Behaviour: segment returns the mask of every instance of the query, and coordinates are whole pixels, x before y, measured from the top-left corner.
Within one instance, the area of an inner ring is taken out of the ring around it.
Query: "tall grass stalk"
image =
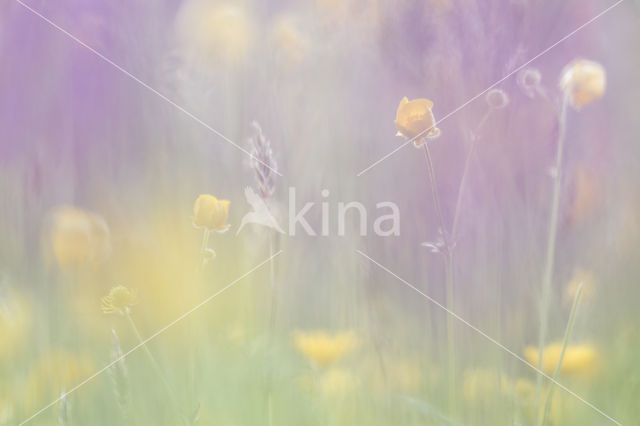
[[[558,123],[557,147],[555,165],[552,171],[553,181],[553,189],[549,221],[545,261],[542,278],[542,284],[540,306],[540,319],[538,342],[538,350],[539,356],[538,369],[541,370],[543,363],[543,351],[547,335],[551,285],[554,266],[559,211],[562,176],[562,172],[563,154],[567,115],[568,101],[568,95],[564,93]],[[536,384],[536,408],[540,409],[542,382],[542,376],[538,374]]]
[[[139,341],[157,375],[163,383],[163,384],[170,399],[176,410],[178,416],[183,424],[190,426],[190,421],[186,418],[184,416],[181,411],[173,390],[166,378],[159,364],[149,349],[138,329],[129,312],[125,310],[125,315],[136,337]]]
[[[122,413],[124,424],[127,425],[131,422],[130,416],[131,396],[128,373],[119,339],[115,330],[112,330],[112,341],[111,360],[118,360],[110,369],[110,374],[117,403]]]
[[[551,382],[544,406],[543,413],[539,420],[538,425],[543,426],[546,422],[550,411],[552,398],[555,387],[555,381],[561,369],[567,345],[573,329],[580,299],[582,294],[584,283],[580,283],[573,302],[563,340],[560,356],[552,377],[553,381]]]
[[[479,133],[482,128],[491,115],[493,108],[489,108],[481,119],[472,135],[472,139],[470,147],[465,159],[465,162],[457,196],[451,233],[452,242],[455,243],[463,196],[466,191],[466,185],[471,162],[477,146],[478,141],[480,138]]]
[[[447,310],[453,311],[453,301],[454,297],[453,280],[453,255],[442,212],[435,174],[432,160],[427,141],[424,140],[423,146],[431,187],[434,203],[440,226],[440,232],[444,242],[444,246],[442,250],[445,260],[446,299],[445,303]],[[455,415],[455,385],[456,381],[455,372],[455,358],[454,329],[453,316],[448,314],[446,318],[448,363],[448,389],[449,415]]]

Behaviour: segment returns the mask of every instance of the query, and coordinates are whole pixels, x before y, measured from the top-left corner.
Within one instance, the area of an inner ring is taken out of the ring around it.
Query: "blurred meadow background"
[[[640,146],[638,139],[640,4],[626,0],[530,63],[526,63],[615,3],[602,0],[447,0],[183,1],[2,0],[0,14],[0,425],[564,425],[640,424],[640,285]],[[399,235],[378,235],[373,231],[379,202],[394,202],[399,209]],[[297,211],[314,201],[305,217],[318,236],[287,232],[292,213],[289,187],[295,189]],[[355,211],[350,211],[343,236],[337,231],[338,203],[360,201],[368,213],[364,237]],[[272,222],[240,224],[257,204],[265,206],[285,232],[277,232]],[[438,124],[439,137],[423,139],[425,127],[472,100]],[[470,327],[469,323],[513,352],[509,353]],[[433,101],[412,103],[403,110],[402,97]],[[375,166],[368,167],[404,143],[404,147]],[[411,132],[401,126],[402,119],[415,122]],[[431,302],[448,307],[468,325]],[[321,235],[323,220],[328,220],[328,236]],[[508,75],[488,93],[481,92]]]

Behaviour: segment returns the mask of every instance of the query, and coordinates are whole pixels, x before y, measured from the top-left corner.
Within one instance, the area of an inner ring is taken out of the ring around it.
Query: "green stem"
[[[471,142],[471,145],[466,157],[460,184],[459,186],[457,198],[454,212],[454,216],[451,234],[451,239],[455,242],[462,201],[463,196],[465,192],[467,179],[470,166],[479,138],[478,134],[480,130],[484,125],[492,113],[493,109],[489,108],[478,124],[473,134],[473,138]]]
[[[453,312],[454,289],[453,278],[453,257],[449,239],[447,235],[439,197],[433,164],[427,142],[423,141],[424,152],[429,176],[434,203],[439,222],[444,245],[443,253],[445,257],[446,307],[449,312]],[[449,313],[446,317],[448,362],[448,389],[449,413],[452,417],[455,413],[455,384],[456,380],[455,375],[455,358],[454,329],[453,316]]]
[[[539,426],[543,426],[547,419],[550,411],[553,392],[554,392],[556,379],[561,369],[566,349],[575,321],[577,310],[582,293],[584,284],[580,283],[573,302],[563,340],[560,356],[552,377],[552,381],[546,399],[543,414],[539,422]]]
[[[562,174],[563,150],[565,136],[568,99],[566,95],[563,98],[558,125],[558,134],[555,167],[553,171],[553,190],[546,251],[546,256],[542,279],[542,287],[540,309],[540,326],[538,340],[538,351],[539,355],[538,368],[541,371],[543,360],[543,351],[547,333],[551,285],[554,265],[561,189]],[[536,389],[536,409],[539,411],[542,382],[542,376],[538,374]]]
[[[205,268],[204,267],[207,261],[206,254],[207,256],[207,250],[209,243],[209,239],[211,231],[207,228],[204,228],[203,237],[202,241],[200,255],[201,253],[201,268]]]
[[[129,312],[125,311],[125,315],[136,337],[140,342],[152,366],[155,370],[157,375],[161,380],[166,389],[168,395],[177,412],[178,416],[185,425],[189,426],[189,422],[183,416],[180,411],[179,405],[172,389],[165,377],[158,363],[146,344],[139,331]]]

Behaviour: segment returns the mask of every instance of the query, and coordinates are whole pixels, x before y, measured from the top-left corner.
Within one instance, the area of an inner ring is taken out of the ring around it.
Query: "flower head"
[[[427,99],[417,99],[410,101],[405,96],[398,106],[395,124],[398,136],[402,136],[411,140],[415,138],[414,143],[416,147],[420,146],[424,142],[424,138],[435,138],[439,136],[440,131],[436,126],[435,118],[432,112],[433,102]]]
[[[297,348],[305,357],[317,365],[324,366],[331,364],[341,359],[355,349],[357,345],[356,335],[352,332],[342,332],[331,335],[324,331],[316,331],[314,332],[296,332],[294,335],[294,341]]]
[[[505,107],[509,103],[509,99],[507,95],[503,90],[494,88],[490,90],[486,93],[485,99],[487,103],[491,109],[500,109]]]
[[[534,98],[537,93],[541,90],[540,86],[542,78],[541,74],[539,70],[535,68],[527,68],[518,73],[517,79],[517,83],[526,95],[531,98]]]
[[[228,212],[230,201],[226,200],[220,200],[213,196],[208,194],[202,194],[196,199],[194,206],[194,211],[193,222],[195,226],[205,228],[219,232],[225,232],[231,226],[227,224],[228,216]]]
[[[606,86],[606,74],[602,65],[596,62],[582,59],[571,61],[563,70],[559,85],[567,98],[570,105],[577,110],[599,99],[604,95]]]
[[[212,63],[221,63],[227,65],[234,65],[240,63],[245,59],[250,47],[252,39],[253,26],[250,18],[244,9],[232,4],[212,4],[208,1],[193,0],[185,2],[180,11],[177,22],[177,31],[179,39],[182,43],[183,47],[188,54],[200,61],[208,61]]]
[[[592,345],[586,344],[579,344],[575,345],[568,345],[565,352],[560,372],[564,374],[587,377],[593,374],[598,369],[598,354],[596,350]],[[543,352],[542,371],[548,374],[553,374],[559,361],[562,350],[562,342],[554,342],[544,347]],[[528,362],[537,367],[539,362],[539,353],[537,347],[525,347],[524,354]]]
[[[135,305],[137,302],[137,290],[131,290],[121,285],[111,288],[108,295],[101,298],[102,310],[103,312],[108,314],[113,313],[118,313],[123,314],[129,310],[131,306]]]
[[[50,232],[51,247],[55,258],[59,266],[64,269],[99,260],[107,256],[110,250],[109,231],[105,221],[98,215],[75,207],[63,206],[54,211],[52,224]]]

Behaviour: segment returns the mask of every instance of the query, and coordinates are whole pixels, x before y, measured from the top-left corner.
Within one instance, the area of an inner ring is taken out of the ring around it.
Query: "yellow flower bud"
[[[423,142],[423,138],[434,138],[440,135],[440,130],[435,126],[436,122],[432,112],[433,102],[427,99],[416,99],[410,102],[407,97],[404,97],[398,106],[395,124],[398,136],[402,136],[410,140],[416,138],[413,145],[420,146]]]
[[[560,84],[561,89],[567,97],[570,105],[577,110],[599,99],[604,95],[606,86],[606,74],[602,65],[596,62],[580,59],[572,62],[565,67],[562,73]]]
[[[213,196],[208,194],[202,194],[197,199],[194,205],[194,213],[193,222],[195,226],[202,227],[221,232],[225,231],[230,227],[227,223],[228,217],[228,212],[230,201],[226,200],[220,200]]]

